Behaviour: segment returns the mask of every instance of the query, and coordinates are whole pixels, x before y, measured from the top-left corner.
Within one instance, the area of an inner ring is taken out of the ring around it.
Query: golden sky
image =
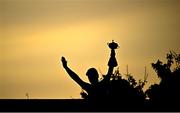
[[[88,68],[93,67],[98,68],[104,75],[108,68],[107,64],[109,57],[110,50],[107,45],[112,39],[119,43],[120,48],[116,50],[119,67],[122,74],[126,74],[126,65],[128,64],[130,73],[133,74],[136,79],[143,79],[144,71],[144,67],[147,67],[149,85],[155,83],[158,83],[158,79],[151,67],[151,63],[156,62],[157,58],[165,61],[166,54],[170,49],[180,54],[180,49],[179,45],[180,39],[180,4],[179,0],[1,0],[0,3],[0,65],[0,98],[26,98],[26,93],[28,93],[31,98],[80,98],[80,93],[81,89],[68,75],[63,68],[60,61],[60,57],[64,56],[67,58],[69,66],[83,79],[87,81],[85,74]]]

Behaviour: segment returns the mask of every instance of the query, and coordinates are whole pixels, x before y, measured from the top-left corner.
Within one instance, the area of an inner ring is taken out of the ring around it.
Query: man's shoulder
[[[110,80],[109,80],[105,78],[99,81],[99,85],[104,85],[110,83]]]
[[[91,86],[92,85],[86,82],[84,82],[82,88],[85,89],[89,89]]]

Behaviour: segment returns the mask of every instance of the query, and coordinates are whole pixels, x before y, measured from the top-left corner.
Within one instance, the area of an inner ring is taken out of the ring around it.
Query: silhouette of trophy
[[[119,45],[118,44],[114,42],[114,41],[113,39],[111,43],[107,43],[109,47],[111,50],[111,56],[108,63],[108,66],[112,67],[116,67],[118,65],[115,57],[115,49],[119,48]]]

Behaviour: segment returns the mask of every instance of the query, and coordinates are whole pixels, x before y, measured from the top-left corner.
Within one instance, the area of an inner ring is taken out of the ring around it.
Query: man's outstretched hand
[[[67,62],[65,58],[66,57],[61,57],[61,62],[62,60],[63,67],[67,67]]]

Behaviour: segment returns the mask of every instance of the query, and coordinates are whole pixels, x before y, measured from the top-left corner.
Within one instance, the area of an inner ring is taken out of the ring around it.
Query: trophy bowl
[[[111,49],[115,49],[119,48],[119,45],[118,44],[114,42],[114,41],[113,39],[111,43],[108,43],[109,48]]]

